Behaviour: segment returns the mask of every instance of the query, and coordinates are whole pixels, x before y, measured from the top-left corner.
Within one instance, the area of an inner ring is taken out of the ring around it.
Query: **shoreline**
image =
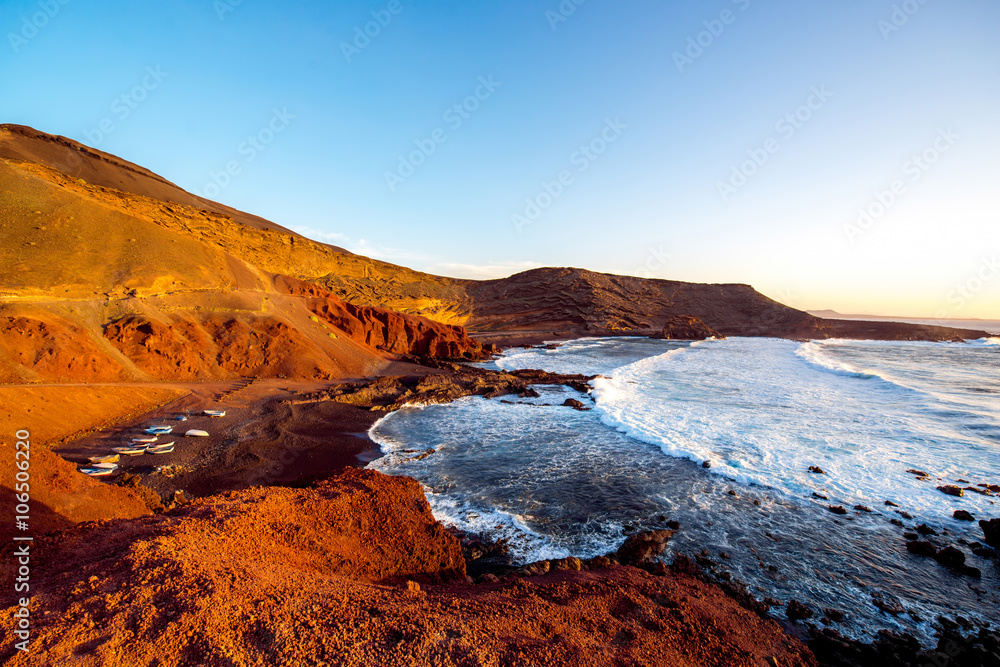
[[[33,636],[41,641],[38,658],[16,654],[8,643],[0,644],[3,655],[13,665],[52,664],[66,659],[70,647],[80,664],[128,663],[149,665],[150,643],[100,640],[101,624],[78,622],[72,600],[89,586],[99,607],[107,592],[146,600],[157,589],[158,567],[127,565],[142,554],[134,549],[150,536],[155,544],[174,544],[157,559],[187,559],[185,545],[169,535],[192,535],[196,553],[217,553],[223,564],[254,544],[211,518],[223,510],[235,520],[286,497],[310,496],[344,479],[370,479],[366,484],[411,484],[418,496],[378,506],[391,520],[415,506],[430,509],[417,482],[357,469],[359,453],[372,452],[375,443],[367,437],[367,428],[416,393],[426,402],[446,402],[463,395],[500,395],[516,392],[533,383],[578,383],[586,378],[533,372],[511,375],[435,362],[437,368],[407,376],[381,377],[354,383],[298,383],[285,380],[256,382],[218,398],[205,387],[136,417],[129,416],[116,426],[57,447],[60,452],[77,458],[135,433],[139,427],[185,410],[225,408],[225,418],[189,417],[183,427],[212,429],[210,438],[179,438],[175,454],[137,457],[126,470],[150,466],[143,458],[165,466],[182,466],[194,455],[225,464],[217,449],[240,436],[239,454],[256,453],[258,465],[219,471],[212,466],[172,476],[134,472],[166,505],[149,517],[90,522],[39,537],[33,597]],[[663,656],[677,650],[670,642],[685,646],[686,664],[728,665],[730,653],[759,657],[747,666],[774,655],[782,665],[816,665],[806,648],[774,622],[740,608],[726,592],[686,572],[649,572],[613,562],[587,563],[572,559],[545,571],[485,580],[475,585],[461,577],[453,582],[436,574],[408,575],[401,580],[377,579],[375,589],[355,575],[303,580],[287,597],[289,605],[298,599],[317,599],[312,587],[335,586],[324,596],[344,600],[351,615],[376,602],[383,615],[394,620],[371,636],[412,626],[413,603],[450,628],[453,637],[468,636],[474,645],[496,641],[490,624],[517,625],[520,633],[503,640],[511,657],[508,664],[537,664],[536,659],[518,652],[527,636],[543,642],[555,622],[563,638],[552,649],[566,652],[566,664],[613,664],[616,656],[643,655],[655,644]],[[316,617],[298,631],[331,651],[342,631],[343,610],[327,611],[321,602]],[[349,545],[361,538],[356,554],[389,548],[389,536],[370,536],[372,516],[364,511],[342,528]],[[180,644],[210,641],[203,626],[215,627],[212,637],[226,636],[213,615],[193,626],[170,611],[168,629],[192,627]],[[154,618],[158,610],[186,604],[192,594],[168,582],[160,590],[177,589],[169,599],[143,602],[143,614]],[[199,656],[200,664],[213,664],[204,647],[178,655],[171,646],[155,654],[162,664],[187,664],[183,655]],[[627,590],[637,612],[651,620],[615,619],[609,610]],[[310,455],[317,430],[321,431],[329,468],[343,467],[327,475]],[[351,482],[339,492],[353,508],[369,502],[370,492]],[[380,660],[378,664],[417,664],[423,648]],[[284,619],[284,606],[261,599],[251,605],[260,611]],[[457,540],[433,522],[442,533],[428,548],[441,549],[452,540],[466,568]],[[261,562],[233,572],[238,578],[281,564],[277,561]],[[198,499],[177,498],[178,486],[213,491]],[[268,485],[237,489],[257,473],[269,473]],[[233,545],[221,553],[206,545],[223,538]],[[620,627],[612,633],[620,639],[609,644],[600,627]],[[232,593],[218,601],[226,605],[237,604],[243,594]],[[279,532],[260,535],[262,545],[281,540]],[[238,617],[225,620],[238,632],[246,631]],[[109,622],[114,608],[129,609],[124,601],[102,612]],[[107,556],[113,552],[120,565],[107,571]],[[607,657],[592,663],[595,645]],[[285,464],[279,455],[292,451],[298,455]],[[402,569],[410,556],[391,556]],[[515,618],[508,616],[512,603],[523,609]],[[423,545],[422,530],[409,535]],[[222,585],[221,581],[201,594],[210,595]],[[293,519],[293,524],[308,527],[309,520]],[[359,647],[373,639],[358,637]],[[82,575],[84,588],[72,583]],[[4,591],[5,605],[14,603]],[[642,624],[656,623],[656,632]],[[553,607],[552,596],[563,601]]]
[[[258,381],[216,399],[204,392],[188,394],[107,431],[89,435],[56,449],[61,454],[79,456],[105,448],[109,442],[135,432],[139,425],[165,417],[185,408],[225,407],[228,415],[223,419],[193,418],[181,423],[186,428],[225,426],[208,438],[178,438],[178,454],[154,458],[157,465],[184,466],[191,456],[217,456],[216,449],[235,441],[239,451],[230,451],[229,461],[238,461],[241,454],[254,454],[258,465],[186,472],[167,477],[161,473],[135,472],[144,484],[155,491],[169,508],[183,506],[189,499],[171,502],[176,491],[203,491],[195,497],[219,497],[254,486],[251,481],[265,481],[266,487],[307,488],[350,467],[361,468],[382,455],[378,446],[367,434],[372,425],[413,398],[442,403],[473,394],[496,396],[514,393],[533,383],[578,384],[586,378],[531,371],[520,375],[469,368],[446,362],[430,362],[432,366],[401,369],[414,371],[412,375],[382,376],[355,382],[306,382],[283,380]],[[748,610],[779,622],[788,635],[809,642],[809,635],[803,627],[767,612],[761,603],[737,588],[728,591],[725,583],[696,569],[703,582],[722,590]],[[540,576],[556,566],[548,562],[516,567],[514,571],[480,572],[480,585],[496,583],[504,585]],[[813,635],[827,651],[863,653],[875,645],[846,640],[823,629]],[[475,378],[476,391],[462,386],[461,379]],[[494,385],[484,386],[480,380],[492,376]],[[145,468],[137,463],[124,469]],[[518,378],[515,383],[500,376]],[[496,581],[481,577],[492,574]],[[291,452],[292,460],[284,461]]]

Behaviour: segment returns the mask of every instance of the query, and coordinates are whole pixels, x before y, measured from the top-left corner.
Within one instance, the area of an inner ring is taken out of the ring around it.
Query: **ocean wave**
[[[858,368],[848,363],[831,359],[823,354],[823,347],[827,345],[836,346],[842,346],[847,343],[840,341],[810,341],[800,345],[795,354],[811,366],[820,370],[838,375],[865,380],[878,380],[905,390],[923,393],[928,393],[909,384],[883,370],[878,370],[867,368]]]

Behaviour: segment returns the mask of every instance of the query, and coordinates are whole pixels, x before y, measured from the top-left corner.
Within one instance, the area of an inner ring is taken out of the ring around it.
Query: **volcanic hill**
[[[389,360],[405,355],[461,359],[481,358],[493,349],[469,337],[464,327],[483,339],[502,340],[513,332],[576,335],[670,335],[663,325],[678,318],[690,318],[723,335],[954,340],[983,337],[986,333],[923,326],[821,319],[766,298],[746,284],[709,285],[611,275],[570,268],[542,268],[498,280],[470,281],[432,275],[361,256],[303,237],[276,224],[190,194],[148,170],[74,141],[16,125],[0,125],[0,368],[0,382],[151,380],[195,380],[253,376],[266,377],[341,378],[376,374]]]

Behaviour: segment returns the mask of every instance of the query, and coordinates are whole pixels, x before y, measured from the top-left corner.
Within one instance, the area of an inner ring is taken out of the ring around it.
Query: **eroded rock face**
[[[11,317],[0,317],[0,351],[15,367],[19,366],[27,373],[26,377],[0,375],[0,381],[15,383],[20,381],[36,379],[52,380],[69,379],[77,381],[86,381],[116,378],[122,369],[120,364],[99,348],[81,327],[53,319],[43,320],[19,316]]]
[[[250,376],[323,377],[334,372],[335,366],[330,358],[312,342],[288,323],[274,317],[262,316],[238,317],[211,314],[202,316],[200,322],[178,317],[166,323],[141,315],[130,315],[111,322],[105,328],[104,336],[142,371],[156,379],[189,380],[211,377]]]
[[[358,306],[345,302],[314,284],[284,276],[275,278],[275,284],[278,289],[292,295],[307,297],[307,307],[321,319],[347,334],[351,339],[389,353],[404,355],[412,355],[441,359],[483,359],[496,349],[491,346],[485,347],[480,343],[468,337],[463,327],[438,323],[426,318],[401,313],[381,308]]]
[[[132,361],[143,371],[154,377],[165,379],[195,379],[208,369],[211,342],[203,335],[195,335],[193,327],[171,326],[141,315],[130,315],[111,322],[105,327],[104,336],[121,352]]]

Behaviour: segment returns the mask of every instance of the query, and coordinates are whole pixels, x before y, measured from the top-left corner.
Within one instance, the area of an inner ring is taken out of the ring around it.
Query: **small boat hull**
[[[145,453],[147,449],[144,445],[141,447],[117,447],[113,448],[113,451],[121,455],[132,456],[137,456]]]
[[[173,427],[169,426],[154,426],[145,429],[145,433],[152,435],[166,435],[171,433]]]
[[[206,431],[194,429],[187,431],[185,435],[189,437],[209,437],[209,433]]]
[[[108,455],[88,457],[88,461],[92,464],[103,463],[116,463],[120,461],[120,456],[118,453],[113,455]]]
[[[211,417],[225,417],[227,413],[223,410],[204,410],[203,415]]]
[[[96,477],[108,476],[115,472],[115,469],[100,468],[84,467],[79,470],[80,472],[89,476]]]
[[[174,450],[174,443],[168,443],[155,447],[148,448],[147,453],[155,455],[159,455],[172,453]]]
[[[151,444],[157,442],[158,438],[157,436],[151,436],[147,437],[142,437],[134,438],[130,441],[133,443],[140,444]]]

